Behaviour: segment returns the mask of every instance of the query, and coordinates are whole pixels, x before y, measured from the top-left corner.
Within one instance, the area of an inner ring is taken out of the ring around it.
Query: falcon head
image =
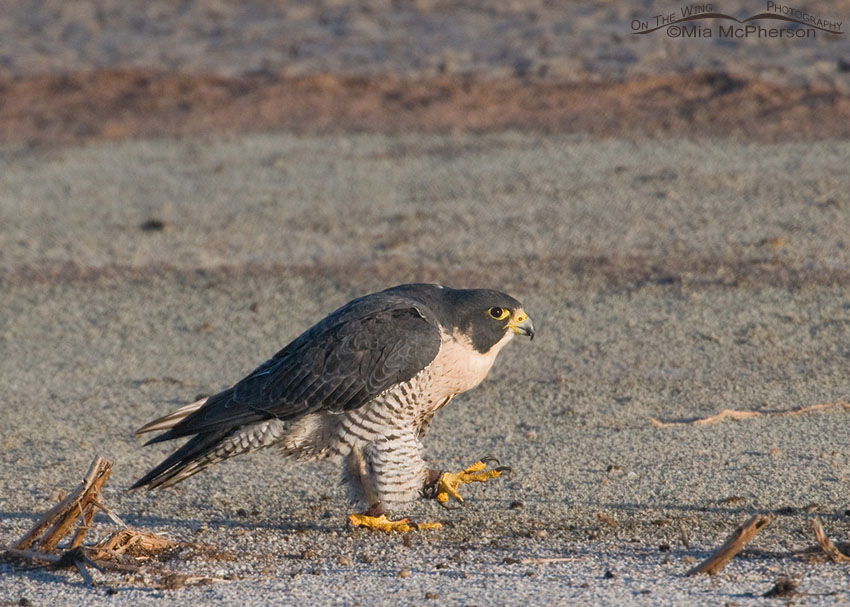
[[[534,339],[534,325],[524,310],[521,303],[509,295],[493,290],[486,289],[458,290],[447,289],[446,297],[450,300],[451,324],[462,335],[468,338],[475,350],[482,354],[489,352],[498,344],[503,344],[516,334],[524,335]]]

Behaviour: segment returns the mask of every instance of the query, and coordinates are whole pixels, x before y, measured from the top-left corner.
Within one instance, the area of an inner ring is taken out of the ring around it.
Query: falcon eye
[[[491,307],[488,312],[491,317],[497,320],[503,320],[509,315],[509,311],[507,309],[499,307]]]

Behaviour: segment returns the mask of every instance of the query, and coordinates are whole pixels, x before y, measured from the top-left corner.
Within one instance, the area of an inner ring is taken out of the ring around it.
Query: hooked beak
[[[523,310],[518,310],[507,326],[515,333],[529,336],[532,341],[535,333],[533,324],[531,320]]]

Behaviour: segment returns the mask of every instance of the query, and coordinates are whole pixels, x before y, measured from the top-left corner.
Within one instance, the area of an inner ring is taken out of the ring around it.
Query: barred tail
[[[217,457],[215,455],[221,441],[237,429],[198,434],[131,486],[131,490],[145,486],[149,489],[171,486],[195,474],[211,464],[229,456]]]
[[[276,419],[271,419],[247,425],[201,433],[192,438],[174,453],[132,485],[131,489],[146,486],[150,489],[173,486],[209,466],[234,456],[273,445],[281,441],[287,428],[285,423]]]

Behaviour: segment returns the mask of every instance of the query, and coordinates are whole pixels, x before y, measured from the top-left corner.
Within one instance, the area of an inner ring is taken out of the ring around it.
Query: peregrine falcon
[[[172,486],[212,464],[243,453],[271,446],[300,459],[329,459],[342,465],[342,476],[351,500],[366,509],[363,514],[351,514],[351,524],[386,530],[409,530],[408,520],[388,521],[385,515],[421,495],[435,498],[444,505],[451,498],[463,501],[457,489],[460,484],[497,478],[506,468],[487,468],[489,461],[480,461],[456,474],[429,469],[421,456],[421,441],[437,411],[457,395],[478,385],[486,376],[499,352],[515,334],[534,337],[534,325],[517,300],[499,291],[484,289],[462,290],[431,284],[405,284],[355,299],[321,320],[232,387],[187,405],[140,428],[136,433],[167,430],[145,444],[192,436],[190,440],[134,484],[132,488]]]

